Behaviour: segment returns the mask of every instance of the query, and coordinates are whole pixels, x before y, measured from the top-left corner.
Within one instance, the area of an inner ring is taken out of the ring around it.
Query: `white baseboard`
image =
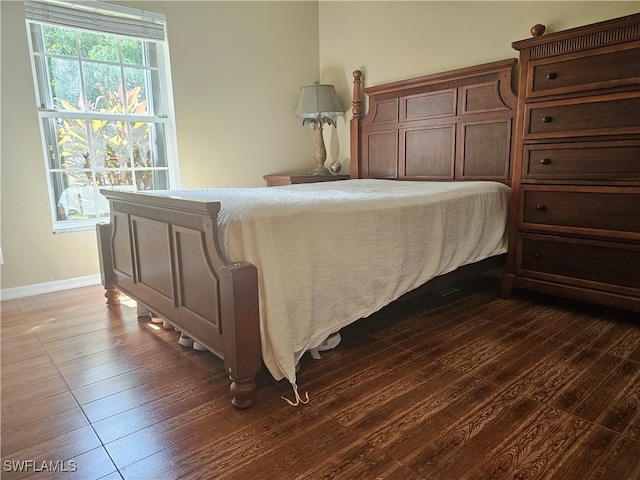
[[[100,274],[94,275],[44,283],[11,288],[0,290],[0,300],[9,300],[37,295],[87,286],[96,285],[101,283]]]

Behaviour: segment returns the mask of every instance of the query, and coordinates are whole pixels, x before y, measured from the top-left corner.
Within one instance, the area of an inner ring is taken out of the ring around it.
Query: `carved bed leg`
[[[231,380],[230,391],[232,395],[232,405],[237,408],[243,409],[251,407],[255,402],[255,394],[256,388],[255,377],[262,366],[259,311],[258,302],[258,290],[257,269],[253,264],[243,262],[226,265],[221,268],[220,297],[221,307],[222,329],[224,336],[224,361]]]
[[[105,293],[106,303],[109,307],[114,306],[119,306],[120,302],[119,298],[122,293],[115,288],[112,281],[113,275],[113,259],[110,246],[111,230],[111,225],[107,223],[99,223],[96,226],[100,270],[102,283],[105,288]]]
[[[105,293],[104,295],[107,300],[106,302],[108,306],[117,306],[121,304],[119,298],[122,293],[113,286],[109,286],[105,288]]]
[[[247,378],[237,378],[230,375],[229,377],[231,381],[230,390],[232,397],[232,405],[237,408],[244,409],[251,407],[255,402],[255,394],[256,390],[255,375]]]

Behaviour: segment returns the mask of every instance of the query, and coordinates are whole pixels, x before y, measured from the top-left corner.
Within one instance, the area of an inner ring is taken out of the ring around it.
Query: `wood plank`
[[[18,402],[14,405],[9,405],[5,404],[3,399],[1,420],[2,428],[2,432],[13,429],[30,422],[48,418],[79,406],[70,391],[66,390],[58,394],[45,397],[40,397],[34,396],[30,402],[22,403]]]
[[[573,376],[573,380],[556,396],[549,400],[551,404],[568,412],[572,412],[581,401],[591,395],[595,395],[594,391],[603,379],[609,376],[621,363],[623,359],[607,354],[601,354],[598,358],[594,359],[590,364],[584,365],[580,372],[576,372]]]
[[[80,405],[84,405],[89,403],[135,387],[142,384],[157,382],[166,376],[166,371],[171,369],[172,375],[178,376],[183,375],[188,376],[193,370],[193,365],[187,360],[172,356],[159,357],[153,362],[144,362],[137,365],[137,368],[112,377],[105,378],[77,388],[73,390],[74,396]],[[223,366],[221,361],[219,366],[221,370]]]
[[[76,407],[59,413],[54,416],[43,418],[26,423],[12,429],[3,432],[2,453],[3,456],[10,456],[37,443],[43,442],[85,426],[90,424],[80,408]]]
[[[151,333],[147,331],[151,328],[144,325],[133,326],[129,324],[123,328],[115,327],[81,335],[71,341],[67,339],[50,343],[46,345],[46,350],[52,359],[56,364],[78,359],[104,351],[115,349],[126,346],[132,346],[136,347],[144,345],[148,346],[150,337],[165,335],[167,339],[174,339],[174,336],[164,332],[159,333],[155,332]]]
[[[26,358],[14,362],[6,363],[2,363],[2,368],[0,371],[0,377],[3,381],[16,376],[23,376],[27,372],[37,372],[53,370],[57,370],[56,365],[51,360],[49,356],[44,351],[39,355]]]
[[[490,452],[485,461],[473,469],[471,475],[477,478],[544,478],[547,472],[554,469],[554,466],[565,453],[567,449],[584,435],[590,425],[587,421],[576,419],[566,413],[552,407],[540,405],[534,414],[526,417],[522,423],[494,449]]]
[[[183,410],[164,421],[139,430],[104,445],[116,465],[121,468],[136,462],[148,456],[153,452],[157,452],[166,449],[175,443],[181,438],[196,434],[201,435],[207,427],[211,428],[220,424],[220,417],[226,415],[219,412],[231,409],[227,397],[218,397],[205,401],[188,410]],[[136,448],[140,445],[145,445],[145,449]]]
[[[132,397],[124,401],[110,397],[92,403],[83,407],[95,430],[104,444],[108,443],[153,425],[167,420],[183,412],[188,411],[212,399],[226,398],[228,389],[222,389],[220,383],[214,384],[200,378],[186,377],[180,381],[172,383],[161,388],[157,388],[152,392],[156,397],[151,399],[151,394],[140,393],[139,389],[124,392]]]
[[[62,479],[79,480],[95,479],[106,480],[121,480],[121,477],[106,451],[103,447],[99,447],[64,461],[63,466],[68,469],[63,472],[41,472],[25,477],[28,480],[32,479],[45,480],[58,480]]]
[[[600,423],[608,415],[619,408],[618,403],[624,397],[624,393],[628,385],[635,383],[637,384],[637,378],[640,373],[640,364],[624,360],[613,370],[592,390],[590,394],[586,397],[573,408],[572,412],[580,417],[596,423]]]
[[[549,472],[546,474],[550,480],[581,479],[585,479],[589,478],[590,474],[598,469],[598,466],[607,461],[608,456],[615,443],[619,437],[613,432],[593,424],[581,438],[577,438],[562,458],[558,459],[558,463],[553,472]],[[607,475],[600,478],[609,478]]]
[[[584,477],[588,480],[605,479],[635,479],[640,478],[640,463],[638,460],[640,457],[640,442],[635,441],[623,436],[619,438],[615,445],[597,468],[592,471],[590,476]]]
[[[469,476],[469,465],[480,465],[487,461],[487,456],[503,442],[503,432],[512,430],[539,411],[540,405],[535,401],[525,398],[514,397],[509,405],[498,402],[493,409],[483,409],[461,416],[460,420],[448,426],[437,435],[426,437],[419,453],[408,465],[422,475],[434,478],[464,478]],[[459,462],[463,455],[467,462]]]
[[[178,353],[170,350],[157,348],[148,350],[138,351],[131,353],[127,352],[113,357],[112,361],[105,361],[100,364],[77,371],[63,376],[70,389],[76,390],[94,383],[99,382],[122,375],[134,372],[139,369],[141,365],[174,365],[177,367],[181,365],[188,365],[190,362]]]
[[[125,305],[120,313],[106,307],[99,287],[64,293],[64,301],[54,295],[11,301],[9,323],[2,322],[2,412],[3,460],[34,459],[78,461],[78,472],[67,472],[64,477],[85,479],[202,478],[203,473],[218,478],[278,478],[436,478],[461,480],[483,478],[494,473],[499,479],[515,476],[563,480],[634,478],[640,474],[635,461],[640,453],[640,363],[639,324],[617,310],[552,298],[532,292],[506,300],[498,298],[499,280],[487,277],[463,284],[461,291],[442,297],[431,294],[396,303],[343,329],[341,345],[314,361],[307,353],[301,360],[298,383],[302,392],[309,391],[310,403],[293,409],[280,398],[292,396],[288,381],[276,381],[265,371],[259,372],[257,405],[243,412],[229,406],[228,378],[221,361],[212,354],[184,348],[177,343],[178,333],[138,321],[132,305]],[[3,478],[60,478],[43,472],[3,472]]]
[[[603,426],[619,433],[624,433],[629,425],[640,412],[640,364],[636,364],[637,370],[634,378],[612,398],[600,418],[599,423]]]
[[[101,446],[101,443],[90,425],[78,428],[39,442],[32,444],[14,452],[9,456],[5,456],[3,451],[3,461],[8,460],[31,460],[40,464],[46,461],[57,461],[72,458],[92,450]],[[3,478],[19,478],[23,476],[18,472],[3,472]]]
[[[64,381],[61,377],[58,376],[29,385],[29,388],[19,388],[11,390],[2,390],[2,409],[3,415],[29,407],[31,403],[37,401],[68,392],[68,388]]]

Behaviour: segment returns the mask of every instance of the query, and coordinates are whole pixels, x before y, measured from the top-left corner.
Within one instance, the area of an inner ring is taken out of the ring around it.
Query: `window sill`
[[[72,233],[84,231],[95,230],[95,226],[99,223],[109,223],[109,217],[98,218],[89,220],[75,221],[65,221],[55,222],[53,226],[53,234]]]

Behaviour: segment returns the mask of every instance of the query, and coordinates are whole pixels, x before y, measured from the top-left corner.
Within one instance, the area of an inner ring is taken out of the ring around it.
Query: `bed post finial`
[[[363,117],[362,82],[362,70],[355,70],[353,73],[353,80],[352,117],[350,123],[350,177],[356,179],[360,177],[359,165],[360,159],[360,140],[359,136],[360,130],[360,122]]]
[[[353,73],[354,80],[353,81],[354,86],[353,89],[352,110],[353,118],[362,118],[362,91],[361,84],[362,72],[359,70],[355,70]]]
[[[530,31],[532,36],[535,37],[542,36],[544,33],[546,29],[545,25],[539,24],[535,24],[537,25],[532,26]]]

